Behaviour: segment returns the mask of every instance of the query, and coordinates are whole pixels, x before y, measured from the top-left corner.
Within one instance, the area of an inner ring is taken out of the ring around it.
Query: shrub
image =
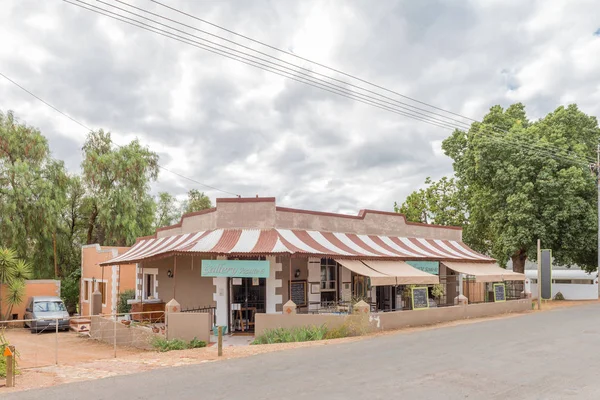
[[[565,299],[562,293],[560,292],[559,292],[555,295],[554,300],[560,301],[565,300]]]
[[[188,348],[192,349],[195,348],[203,348],[207,346],[207,343],[204,341],[198,340],[195,336],[194,339],[192,339],[188,345]]]
[[[166,352],[176,350],[181,350],[199,348],[203,348],[207,346],[207,342],[199,340],[196,337],[189,342],[179,339],[170,339],[170,340],[160,336],[156,336],[151,343],[154,349],[160,352]]]
[[[4,378],[5,376],[6,378],[6,359],[3,355],[5,348],[10,345],[9,344],[4,334],[4,329],[0,329],[0,377]],[[18,356],[18,352],[14,355],[15,365],[16,367]],[[15,370],[15,373],[18,373],[18,370]]]
[[[296,327],[289,329],[283,328],[279,328],[267,330],[261,335],[256,337],[252,344],[268,344],[281,343],[302,342],[319,340],[323,340],[327,333],[327,329],[325,325],[319,326]]]
[[[131,305],[127,304],[127,300],[134,299],[135,297],[135,291],[132,289],[130,289],[120,293],[117,308],[117,313],[122,314],[130,313],[131,309]]]
[[[166,352],[174,350],[183,350],[188,348],[188,344],[184,341],[180,339],[173,339],[169,340],[163,337],[158,336],[153,339],[151,343],[154,349],[160,352]]]

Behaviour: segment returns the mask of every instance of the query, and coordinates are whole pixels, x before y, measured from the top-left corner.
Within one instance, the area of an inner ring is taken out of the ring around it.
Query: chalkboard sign
[[[414,310],[425,309],[429,308],[428,295],[428,287],[415,287],[411,288],[412,298],[412,309]]]
[[[506,301],[505,289],[505,285],[502,283],[497,283],[493,285],[494,293],[494,301],[497,302],[502,302]]]
[[[291,300],[298,306],[307,306],[307,281],[292,281],[291,284]]]

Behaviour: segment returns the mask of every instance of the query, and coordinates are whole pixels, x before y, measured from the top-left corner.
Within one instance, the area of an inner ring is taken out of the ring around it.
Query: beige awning
[[[337,259],[335,261],[340,264],[357,274],[365,276],[370,278],[371,284],[373,286],[377,286],[396,285],[396,277],[392,276],[376,271],[369,267],[359,260]]]
[[[439,277],[420,270],[415,268],[403,261],[388,261],[366,260],[362,261],[374,270],[392,276],[396,277],[396,284],[400,285],[415,284],[439,284]]]
[[[458,273],[475,276],[475,282],[490,282],[513,281],[525,281],[525,275],[502,268],[496,264],[492,263],[479,263],[457,262],[443,262],[442,264]]]

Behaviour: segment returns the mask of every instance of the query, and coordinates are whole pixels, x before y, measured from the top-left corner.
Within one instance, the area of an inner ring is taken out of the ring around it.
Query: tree
[[[408,221],[435,224],[439,225],[462,226],[467,226],[467,218],[466,205],[464,200],[462,191],[457,187],[454,178],[450,178],[444,177],[436,182],[432,181],[428,176],[424,182],[428,187],[411,193],[400,207],[395,202],[394,207],[395,211],[404,214]]]
[[[152,233],[155,211],[155,204],[149,193],[149,184],[158,177],[158,155],[141,145],[137,139],[126,145],[114,150],[110,133],[100,130],[89,134],[83,148],[84,154],[83,167],[83,181],[89,194],[85,205],[87,213],[87,229],[86,242],[120,246],[131,245],[137,237]]]
[[[595,269],[597,232],[595,179],[590,173],[587,160],[594,159],[600,132],[596,118],[586,115],[574,105],[560,107],[539,121],[529,122],[523,104],[515,104],[505,110],[499,106],[492,107],[481,123],[473,123],[467,132],[457,130],[443,142],[443,151],[454,160],[453,166],[459,186],[465,188],[471,242],[467,242],[476,249],[491,254],[503,265],[511,257],[515,271],[523,272],[526,258],[536,256],[536,240],[541,239],[544,247],[551,248],[558,263],[566,265],[577,264],[589,270]]]
[[[193,189],[188,192],[188,196],[187,200],[183,204],[182,208],[184,214],[203,210],[212,208],[212,203],[210,199],[204,193],[197,190],[198,189]]]
[[[38,130],[19,122],[10,111],[5,115],[0,111],[0,243],[15,250],[18,257],[28,260],[35,266],[35,276],[49,276],[53,270],[52,238],[59,220],[61,210],[64,205],[67,179],[63,163],[53,159],[46,139]]]
[[[160,192],[156,201],[156,213],[154,225],[156,229],[157,228],[172,225],[179,219],[181,213],[178,207],[177,201],[175,197],[166,192]]]
[[[30,264],[18,258],[17,253],[13,250],[5,248],[0,248],[0,320],[6,320],[12,313],[13,306],[22,303],[25,293],[25,281],[32,278],[33,274],[32,268]],[[2,299],[6,301],[8,308],[6,313],[2,315]],[[6,297],[3,299],[2,289],[2,285],[6,286],[7,292]]]

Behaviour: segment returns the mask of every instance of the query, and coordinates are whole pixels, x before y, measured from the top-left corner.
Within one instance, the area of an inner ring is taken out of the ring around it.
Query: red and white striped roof
[[[461,242],[450,240],[364,235],[345,233],[281,229],[216,229],[212,230],[159,238],[144,239],[139,241],[128,252],[101,264],[108,265],[132,263],[172,254],[195,253],[222,255],[244,255],[293,254],[371,259],[401,259],[492,261],[493,259],[475,252]]]

